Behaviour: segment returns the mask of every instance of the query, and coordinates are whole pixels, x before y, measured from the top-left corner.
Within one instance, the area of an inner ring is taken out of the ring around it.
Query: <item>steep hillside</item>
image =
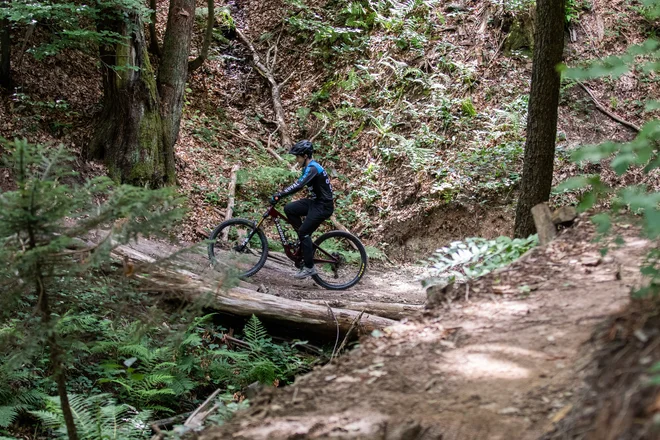
[[[276,80],[283,83],[281,100],[293,138],[313,137],[318,144],[318,159],[331,170],[338,193],[336,219],[392,257],[418,259],[442,243],[470,235],[493,236],[509,232],[521,165],[530,70],[531,3],[526,2],[470,1],[451,3],[437,0],[337,2],[292,0],[267,2],[216,1],[216,22],[210,60],[190,76],[182,130],[176,154],[180,190],[190,198],[192,211],[180,236],[187,241],[197,241],[224,218],[230,169],[240,163],[236,215],[253,215],[262,211],[266,197],[295,176],[267,150],[284,155],[287,147],[280,144],[268,82],[252,67],[250,50],[238,39],[232,25],[243,32],[263,58],[272,61]],[[16,93],[3,97],[0,109],[0,134],[7,137],[22,136],[44,142],[63,142],[79,150],[88,140],[99,109],[100,79],[93,56],[70,50],[39,62],[16,49]],[[570,1],[567,13],[566,60],[569,65],[622,50],[656,29],[640,12],[640,3],[616,1]],[[608,139],[629,139],[633,132],[597,111],[591,98],[578,86],[567,82],[562,91],[556,177],[558,182],[579,170],[565,160],[566,152],[577,145]],[[601,104],[637,125],[645,117],[639,97],[657,95],[657,83],[626,75],[618,79],[596,82],[589,86]],[[201,45],[206,8],[200,0],[195,44]],[[168,2],[158,2],[158,30],[163,31]],[[84,174],[104,172],[100,166],[80,160]],[[39,44],[39,33],[29,38],[27,48]],[[574,195],[564,194],[561,201],[574,201]]]

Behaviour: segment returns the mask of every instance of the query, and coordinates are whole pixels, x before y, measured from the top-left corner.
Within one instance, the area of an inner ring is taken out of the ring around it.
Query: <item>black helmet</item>
[[[312,142],[308,140],[301,140],[292,146],[290,150],[289,149],[289,153],[297,156],[303,156],[312,157],[314,151]]]

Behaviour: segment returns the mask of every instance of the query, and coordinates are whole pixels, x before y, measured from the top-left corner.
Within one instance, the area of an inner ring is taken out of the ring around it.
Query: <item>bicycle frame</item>
[[[300,248],[295,253],[293,246],[290,245],[287,240],[280,222],[282,220],[287,224],[293,227],[288,220],[286,216],[280,213],[274,206],[270,206],[266,212],[262,216],[260,220],[256,225],[254,231],[247,236],[243,243],[243,246],[247,245],[257,230],[262,226],[266,219],[271,218],[275,224],[279,237],[284,249],[286,256],[297,264],[302,262],[303,257]],[[330,259],[320,258],[314,258],[314,263],[324,263],[337,264],[339,263],[338,259],[318,246],[314,242],[313,246]]]

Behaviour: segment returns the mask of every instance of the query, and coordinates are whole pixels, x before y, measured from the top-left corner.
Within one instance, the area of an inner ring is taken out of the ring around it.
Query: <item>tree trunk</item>
[[[195,8],[195,0],[171,0],[161,59],[157,81],[158,92],[161,100],[160,107],[160,112],[163,124],[163,138],[166,154],[166,161],[174,170],[174,146],[178,138],[182,113],[183,101],[188,71],[188,59],[194,22]]]
[[[188,69],[190,73],[202,66],[208,56],[208,52],[213,35],[213,29],[215,22],[215,15],[214,6],[215,0],[207,0],[207,24],[204,39],[201,50],[199,56],[189,63]]]
[[[341,308],[329,307],[325,304],[315,304],[292,300],[240,287],[223,290],[218,285],[218,280],[193,273],[186,269],[168,268],[159,268],[153,264],[156,259],[127,246],[118,246],[110,254],[118,261],[131,261],[143,266],[144,270],[138,270],[132,276],[144,283],[144,288],[148,290],[177,293],[190,302],[203,301],[205,307],[229,314],[245,317],[256,315],[259,319],[279,323],[288,328],[300,330],[302,334],[309,333],[327,335],[335,335],[338,330],[342,335],[347,332],[360,312]],[[396,321],[372,314],[363,313],[358,326],[359,331],[364,334],[393,325]]]
[[[38,305],[41,316],[41,321],[48,336],[47,339],[50,357],[50,363],[52,367],[52,375],[56,383],[62,412],[67,430],[67,435],[69,440],[78,440],[77,431],[68,397],[66,382],[66,377],[62,357],[63,351],[58,342],[55,326],[52,324],[51,313],[48,294],[45,287],[41,264],[37,262],[34,268],[35,283],[36,293],[38,297]],[[34,229],[32,226],[28,226],[29,241],[28,246],[33,251],[37,246]]]
[[[11,86],[10,58],[11,54],[10,21],[6,18],[2,18],[0,21],[0,86],[9,89]],[[4,8],[8,6],[10,0],[0,0],[0,8]]]
[[[157,4],[156,0],[150,0],[149,6],[152,11],[150,16],[149,31],[150,43],[149,48],[150,52],[156,56],[160,57],[161,55],[160,47],[158,41],[156,29],[157,17],[156,8],[157,10]]]
[[[549,199],[552,181],[557,127],[560,75],[556,69],[562,58],[564,42],[564,0],[537,0],[537,22],[533,60],[533,64],[523,171],[520,196],[517,205],[514,231],[515,237],[527,237],[536,230],[530,208]]]
[[[108,19],[99,24],[100,30],[109,30],[126,36],[126,40],[120,44],[100,47],[101,67],[103,76],[104,106],[101,119],[87,153],[90,157],[103,159],[108,167],[110,176],[115,180],[136,185],[156,187],[175,182],[173,155],[167,152],[164,137],[163,123],[159,109],[159,98],[153,70],[149,60],[143,28],[137,14],[126,11],[129,19],[124,19],[122,14],[117,11],[111,11],[103,15],[107,17],[114,13],[114,19]]]

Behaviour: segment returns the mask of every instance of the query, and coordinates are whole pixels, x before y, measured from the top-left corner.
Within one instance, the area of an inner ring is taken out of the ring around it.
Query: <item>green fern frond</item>
[[[144,438],[148,430],[148,421],[151,417],[151,411],[137,412],[127,405],[117,405],[114,399],[108,394],[100,394],[87,397],[76,395],[70,395],[69,398],[79,438],[83,440],[96,440],[100,439],[117,440],[135,440]],[[45,427],[53,430],[57,438],[66,438],[66,429],[58,397],[52,397],[48,399],[51,405],[48,410],[30,412],[40,420]]]
[[[185,376],[176,377],[168,386],[173,390],[176,395],[182,395],[194,389],[198,385],[196,382]]]
[[[199,358],[196,356],[183,356],[178,359],[177,366],[176,364],[177,369],[185,373],[190,374],[193,370],[199,366]]]
[[[16,406],[0,406],[0,428],[6,428],[10,426],[14,422],[17,417],[20,409]]]
[[[153,358],[154,354],[150,348],[140,343],[134,343],[136,344],[124,345],[118,347],[118,353],[124,356],[135,357],[142,361],[146,363],[150,362]]]
[[[259,319],[253,314],[248,321],[244,329],[245,339],[248,344],[253,345],[258,345],[267,340],[271,341],[265,328]]]
[[[49,396],[42,391],[37,389],[33,389],[29,390],[25,390],[21,392],[17,399],[20,402],[26,405],[33,406],[37,406],[42,404]]]
[[[263,359],[259,361],[254,363],[253,363],[249,371],[248,375],[251,380],[256,380],[262,383],[267,384],[272,384],[277,377],[277,369],[274,363],[267,359]]]
[[[181,347],[179,348],[196,347],[202,344],[202,339],[199,335],[195,333],[192,333],[187,335],[185,339],[181,342]]]
[[[146,376],[143,381],[146,386],[152,388],[150,387],[155,387],[159,385],[169,385],[174,380],[174,376],[169,374],[159,373],[153,373]]]
[[[174,412],[172,409],[161,405],[147,405],[146,407],[149,411],[153,411],[166,414],[173,414]]]

